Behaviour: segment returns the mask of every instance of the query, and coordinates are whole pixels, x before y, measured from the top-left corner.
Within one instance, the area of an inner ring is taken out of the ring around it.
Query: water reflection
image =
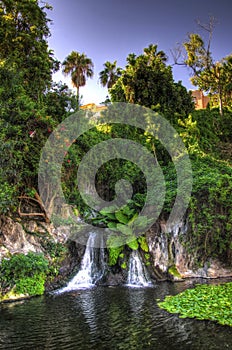
[[[157,307],[156,298],[162,298],[168,294],[175,294],[187,287],[187,282],[178,284],[162,283],[153,288],[141,288],[137,289],[124,287],[118,287],[110,288],[98,287],[88,290],[83,290],[73,293],[31,299],[22,303],[6,304],[0,306],[0,349],[12,350],[23,349],[29,350],[40,349],[54,350],[65,349],[91,350],[118,349],[128,350],[135,349],[158,349],[162,350],[169,349],[194,350],[205,349],[209,350],[220,349],[228,349],[232,341],[231,328],[218,325],[212,322],[191,320],[192,319],[179,319],[177,315],[171,315]]]
[[[91,335],[92,334],[96,333],[99,329],[98,324],[98,316],[96,312],[97,300],[96,293],[93,294],[88,291],[84,294],[80,294],[78,300],[77,298],[77,303],[80,307],[82,312],[83,318],[84,321],[85,319],[85,323],[88,324]]]

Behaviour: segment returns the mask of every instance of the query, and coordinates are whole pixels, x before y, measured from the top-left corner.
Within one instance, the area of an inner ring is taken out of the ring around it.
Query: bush
[[[232,264],[232,243],[231,239],[232,217],[231,206],[232,208],[232,174],[231,167],[224,162],[217,161],[211,157],[206,157],[192,160],[193,176],[193,190],[188,212],[188,219],[191,229],[188,233],[187,244],[197,250],[198,254],[204,261],[211,257],[218,258],[222,261],[228,264]]]
[[[44,292],[44,281],[45,283],[44,277],[40,274],[39,274],[32,277],[28,277],[22,278],[18,281],[17,280],[16,289],[16,293],[20,294],[37,295],[42,295]]]
[[[0,214],[5,214],[11,210],[13,210],[13,208],[15,200],[14,195],[15,197],[15,188],[14,186],[10,186],[7,182],[0,182]]]
[[[49,265],[48,261],[43,254],[37,254],[30,251],[27,255],[21,254],[16,254],[11,257],[11,259],[3,259],[0,268],[0,285],[4,288],[11,288],[16,287],[16,291],[18,294],[39,295],[43,294],[44,290],[44,285],[47,274],[49,270],[48,265]]]

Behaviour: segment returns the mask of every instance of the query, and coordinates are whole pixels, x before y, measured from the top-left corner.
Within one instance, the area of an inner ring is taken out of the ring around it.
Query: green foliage
[[[116,218],[118,222],[123,224],[127,224],[128,222],[129,221],[127,216],[125,215],[124,214],[122,210],[118,211],[116,211],[115,214],[115,220]]]
[[[18,280],[16,284],[16,290],[15,288],[16,293],[20,294],[29,295],[42,295],[44,292],[44,285],[45,281],[44,277],[40,274],[39,275],[35,275],[32,277],[24,277]]]
[[[94,76],[93,75],[93,63],[91,59],[87,57],[84,53],[79,54],[81,53],[74,51],[72,51],[66,58],[62,64],[63,68],[63,73],[66,75],[71,75],[71,79],[73,84],[77,89],[77,99],[79,99],[79,88],[85,85],[86,83],[86,78]]]
[[[109,253],[109,263],[108,261],[109,266],[112,266],[116,264],[119,257],[122,253],[123,249],[123,245],[120,245],[121,243],[120,237],[111,235],[106,242]]]
[[[165,182],[166,187],[165,198],[162,214],[164,218],[165,217],[171,212],[176,196],[177,192],[177,181],[176,170],[172,162],[171,164],[171,161],[168,165],[162,166]]]
[[[27,255],[21,254],[17,254],[13,255],[10,259],[3,259],[0,266],[0,283],[3,288],[9,287],[13,288],[15,285],[17,294],[39,295],[43,294],[44,290],[44,286],[46,275],[49,270],[48,264],[49,265],[48,261],[43,254],[37,254],[30,251]]]
[[[137,207],[134,204],[133,200],[129,200],[127,205],[123,206],[120,210],[118,210],[113,213],[108,213],[104,210],[101,210],[101,215],[103,215],[104,219],[105,222],[110,229],[119,231],[124,235],[128,237],[128,241],[132,241],[131,237],[133,234],[133,223],[136,218],[137,218],[138,214],[135,208]],[[123,239],[122,242],[124,241]]]
[[[58,64],[53,58],[52,52],[48,50],[49,22],[46,13],[48,6],[39,7],[37,0],[13,1],[0,1],[0,171],[0,214],[8,214],[17,213],[18,197],[26,196],[33,199],[37,191],[37,175],[41,150],[50,134],[60,122],[78,108],[78,102],[65,84],[52,84],[51,79],[53,71],[58,68]],[[166,65],[166,54],[157,50],[157,45],[150,45],[141,56],[130,54],[127,59],[128,64],[122,72],[116,69],[116,63],[104,65],[107,70],[102,72],[102,83],[108,85],[112,101],[126,101],[146,106],[162,113],[179,131],[192,158],[194,183],[193,194],[188,212],[189,221],[193,232],[189,232],[188,243],[190,249],[195,249],[204,257],[217,256],[226,261],[231,261],[231,229],[232,225],[231,202],[231,165],[216,160],[221,158],[228,160],[231,155],[232,121],[230,109],[226,109],[222,118],[217,109],[192,112],[193,105],[190,95],[182,85],[174,82],[171,67]],[[76,172],[82,158],[93,146],[103,141],[115,138],[126,138],[138,142],[154,154],[162,168],[166,185],[165,203],[161,215],[162,219],[166,219],[174,203],[177,191],[176,172],[165,146],[143,131],[130,125],[111,124],[101,125],[80,136],[77,141],[65,138],[64,157],[61,182],[66,201],[83,216],[91,211],[78,192]],[[133,188],[132,201],[115,213],[101,211],[89,222],[111,229],[112,234],[108,243],[111,265],[116,264],[125,247],[132,249],[141,249],[147,254],[148,249],[145,237],[134,238],[133,226],[146,199],[146,181],[142,171],[134,164],[124,159],[112,159],[101,167],[96,176],[96,190],[103,199],[110,201],[116,197],[115,185],[121,178],[130,181]],[[85,55],[73,52],[64,62],[64,72],[72,74],[72,79],[78,88],[84,84],[87,77],[93,74],[93,63]],[[58,249],[47,241],[43,244],[52,257],[56,256]],[[200,38],[194,37],[194,44],[198,55],[204,54]],[[141,232],[145,231],[147,219],[144,215],[136,221]],[[230,74],[231,59],[229,56],[223,64],[223,74]],[[57,225],[71,223],[72,221],[62,221],[55,217]],[[190,64],[196,64],[198,57],[192,55]],[[227,84],[226,99],[231,92]],[[121,232],[119,236],[115,233],[114,228]],[[200,68],[205,69],[202,60]],[[54,168],[55,177],[58,171]],[[44,191],[49,193],[49,187]],[[190,51],[195,48],[187,47]],[[23,276],[27,279],[32,276]],[[104,124],[104,114],[102,118]]]
[[[148,245],[146,239],[146,237],[144,236],[140,236],[138,239],[138,241],[142,250],[145,252],[148,252],[149,250]],[[146,258],[146,253],[145,256]],[[149,257],[149,254],[148,255]]]
[[[49,256],[54,260],[56,258],[60,258],[67,252],[67,248],[62,243],[53,241],[52,239],[47,238],[46,240],[45,236],[42,241],[41,239],[41,244],[44,249]]]
[[[124,254],[122,252],[126,246],[133,250],[137,250],[140,247],[144,252],[148,252],[148,247],[145,236],[140,236],[137,238],[133,233],[133,224],[134,220],[138,217],[137,211],[143,201],[142,202],[141,197],[138,193],[134,200],[130,200],[127,205],[123,207],[119,210],[113,213],[108,213],[109,207],[101,211],[99,215],[92,219],[92,223],[96,224],[103,223],[110,229],[114,232],[115,231],[120,231],[120,234],[116,233],[112,233],[107,240],[107,246],[109,253],[109,265],[112,266],[118,262],[118,258],[124,258]],[[147,222],[146,218],[141,217],[140,221],[142,225],[146,226]],[[124,261],[122,264],[126,263]]]
[[[170,266],[168,270],[168,273],[175,277],[176,277],[180,278],[181,276],[177,269],[175,265],[171,266]]]
[[[187,215],[188,215],[189,228],[185,245],[186,244],[191,254],[194,250],[200,258],[201,262],[211,257],[218,258],[228,264],[232,264],[231,236],[232,218],[232,214],[231,210],[232,206],[232,194],[231,190],[232,186],[232,174],[230,162],[231,150],[231,112],[227,109],[222,117],[217,109],[205,110],[194,111],[189,117],[184,120],[179,121],[179,131],[191,157],[191,161],[193,174],[193,186],[192,195]],[[173,203],[175,192],[175,187],[169,187],[175,178],[175,174],[169,166],[164,170],[167,187],[165,206],[165,211]],[[225,161],[221,160],[224,157]]]
[[[71,224],[75,223],[75,222],[72,217],[64,218],[62,216],[54,215],[53,213],[52,217],[52,221],[54,225],[54,226],[58,227],[59,226],[71,225]]]
[[[193,103],[190,95],[182,85],[181,82],[175,83],[173,79],[171,67],[165,65],[167,58],[163,51],[157,51],[157,45],[150,45],[149,47],[144,49],[144,53],[137,57],[133,54],[130,54],[127,59],[128,63],[121,76],[112,87],[109,92],[113,102],[122,102],[126,101],[132,103],[140,104],[140,105],[154,109],[158,112],[165,113],[165,115],[171,122],[176,123],[177,119],[177,115],[186,115],[193,110]]]
[[[15,188],[14,186],[10,186],[7,182],[0,182],[0,215],[8,213],[9,211],[13,211],[14,207],[15,197],[14,199],[15,193]],[[1,176],[0,174],[0,178],[1,180]],[[1,175],[1,171],[0,173]]]
[[[85,204],[79,193],[77,184],[76,169],[84,155],[93,147],[100,142],[114,138],[129,138],[141,140],[142,136],[143,136],[142,142],[146,145],[146,137],[136,132],[135,128],[129,127],[122,125],[118,125],[110,124],[104,130],[104,125],[92,129],[79,137],[77,142],[74,143],[68,150],[68,152],[64,159],[62,171],[62,184],[66,199],[72,205],[79,208],[78,209],[81,215],[85,215],[89,208]],[[96,175],[96,190],[102,198],[108,201],[114,199],[115,195],[115,185],[119,179],[123,179],[127,180],[132,184],[134,194],[139,193],[143,194],[145,190],[145,179],[141,169],[135,164],[123,159],[114,159],[102,165]],[[93,159],[93,164],[97,161]],[[91,170],[86,168],[86,172]]]
[[[203,261],[210,257],[217,257],[230,264],[232,261],[231,239],[232,217],[232,172],[231,167],[222,162],[216,160],[206,156],[201,158],[192,159],[193,175],[193,191],[188,213],[188,217],[192,230],[189,230],[186,244],[190,249],[194,247]]]
[[[225,110],[222,117],[217,109],[213,109],[211,110],[207,109],[205,110],[197,110],[192,113],[186,119],[182,119],[178,121],[179,125],[178,129],[181,136],[190,154],[196,154],[209,153],[213,155],[218,158],[222,157],[220,150],[221,146],[223,146],[223,143],[228,143],[232,138],[232,125],[231,118],[232,114],[229,110]]]
[[[59,64],[53,57],[52,51],[48,49],[47,39],[50,34],[48,25],[50,21],[47,17],[47,10],[52,8],[46,4],[40,6],[38,1],[27,0],[23,1],[9,1],[0,1],[0,151],[1,155],[0,164],[0,214],[16,211],[18,204],[17,197],[24,195],[33,188],[37,189],[38,180],[37,176],[41,150],[50,134],[59,122],[69,115],[77,106],[76,100],[65,84],[52,84],[52,73],[59,68]]]
[[[105,85],[108,89],[112,87],[116,82],[120,76],[121,74],[121,68],[116,67],[117,61],[115,61],[112,63],[108,61],[104,63],[104,70],[99,73],[99,78],[102,86],[105,87]]]
[[[58,62],[54,60],[52,51],[48,49],[47,40],[50,33],[48,25],[50,21],[47,17],[46,11],[51,8],[47,5],[40,7],[38,0],[33,1],[29,0],[19,1],[8,0],[0,2],[0,62],[6,61],[13,65],[21,74],[23,82],[29,96],[35,100],[40,99],[42,94],[47,88],[51,81],[53,71],[58,68]]]
[[[4,213],[15,208],[17,200],[17,196],[24,195],[28,189],[37,188],[38,179],[37,174],[41,150],[50,134],[58,122],[70,114],[70,109],[73,104],[73,97],[67,89],[60,86],[58,92],[53,89],[48,90],[41,98],[39,103],[31,97],[25,84],[21,71],[17,70],[16,66],[7,61],[0,65],[0,141],[0,154],[1,152],[0,166],[1,200],[0,211]],[[9,204],[10,193],[14,190],[14,197],[10,206]],[[51,115],[46,113],[54,113]]]
[[[208,92],[210,96],[217,100],[217,104],[220,108],[220,114],[223,115],[223,106],[231,106],[231,98],[232,88],[231,84],[232,74],[232,56],[230,55],[218,61],[214,60],[210,49],[214,25],[214,19],[211,18],[207,30],[205,24],[203,27],[210,33],[208,43],[205,43],[200,34],[192,33],[188,35],[188,40],[183,45],[186,51],[187,57],[184,63],[190,68],[193,74],[191,80],[194,86],[198,86],[202,90]]]
[[[127,242],[128,247],[132,249],[132,250],[136,250],[140,247],[139,246],[137,239],[132,240],[134,239],[131,240]]]
[[[116,264],[118,260],[118,258],[120,254],[123,249],[122,245],[121,247],[111,247],[107,248],[109,249],[109,263],[108,261],[109,266],[112,266]],[[109,245],[110,245],[109,241],[108,244]]]
[[[124,262],[120,265],[122,269],[126,269],[127,267],[127,266],[126,262]]]
[[[188,289],[182,293],[175,296],[167,296],[164,301],[158,303],[159,307],[168,311],[171,313],[178,313],[180,318],[195,318],[199,320],[208,320],[215,321],[223,325],[232,326],[232,306],[231,302],[232,298],[232,283],[225,283],[227,284],[215,285],[199,285],[193,289]]]
[[[46,92],[43,96],[44,111],[47,116],[52,116],[57,122],[61,123],[71,112],[76,110],[78,106],[77,107],[77,102],[76,97],[66,84],[62,84],[61,82],[59,83],[52,83],[51,87]]]

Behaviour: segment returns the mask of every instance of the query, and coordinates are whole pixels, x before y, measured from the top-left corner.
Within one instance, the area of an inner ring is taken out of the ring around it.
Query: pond
[[[193,281],[184,281],[186,282],[172,283],[164,282],[157,284],[153,287],[141,288],[117,287],[95,287],[88,289],[84,289],[58,295],[52,295],[33,298],[28,300],[0,305],[0,349],[21,350],[51,349],[103,350],[116,349],[131,350],[153,349],[157,350],[174,349],[188,350],[195,349],[205,349],[209,350],[218,349],[229,349],[232,343],[232,332],[230,327],[222,326],[210,321],[200,321],[192,319],[181,319],[176,315],[171,315],[157,306],[157,298],[163,299],[165,295],[178,293],[187,288],[193,286]]]

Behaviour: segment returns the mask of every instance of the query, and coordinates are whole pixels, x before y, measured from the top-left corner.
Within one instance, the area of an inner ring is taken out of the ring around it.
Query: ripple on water
[[[229,349],[232,342],[232,335],[231,328],[218,325],[212,322],[187,319],[179,319],[177,315],[172,315],[158,308],[156,298],[162,298],[168,294],[175,294],[185,288],[187,284],[180,284],[162,283],[153,288],[132,288],[120,287],[110,288],[98,287],[87,290],[81,290],[77,292],[36,298],[18,303],[0,305],[0,349],[9,350],[27,350],[46,349],[51,350],[68,349],[88,350],[121,349],[125,350],[138,349],[169,349],[194,350],[205,349],[209,350],[220,349]]]

